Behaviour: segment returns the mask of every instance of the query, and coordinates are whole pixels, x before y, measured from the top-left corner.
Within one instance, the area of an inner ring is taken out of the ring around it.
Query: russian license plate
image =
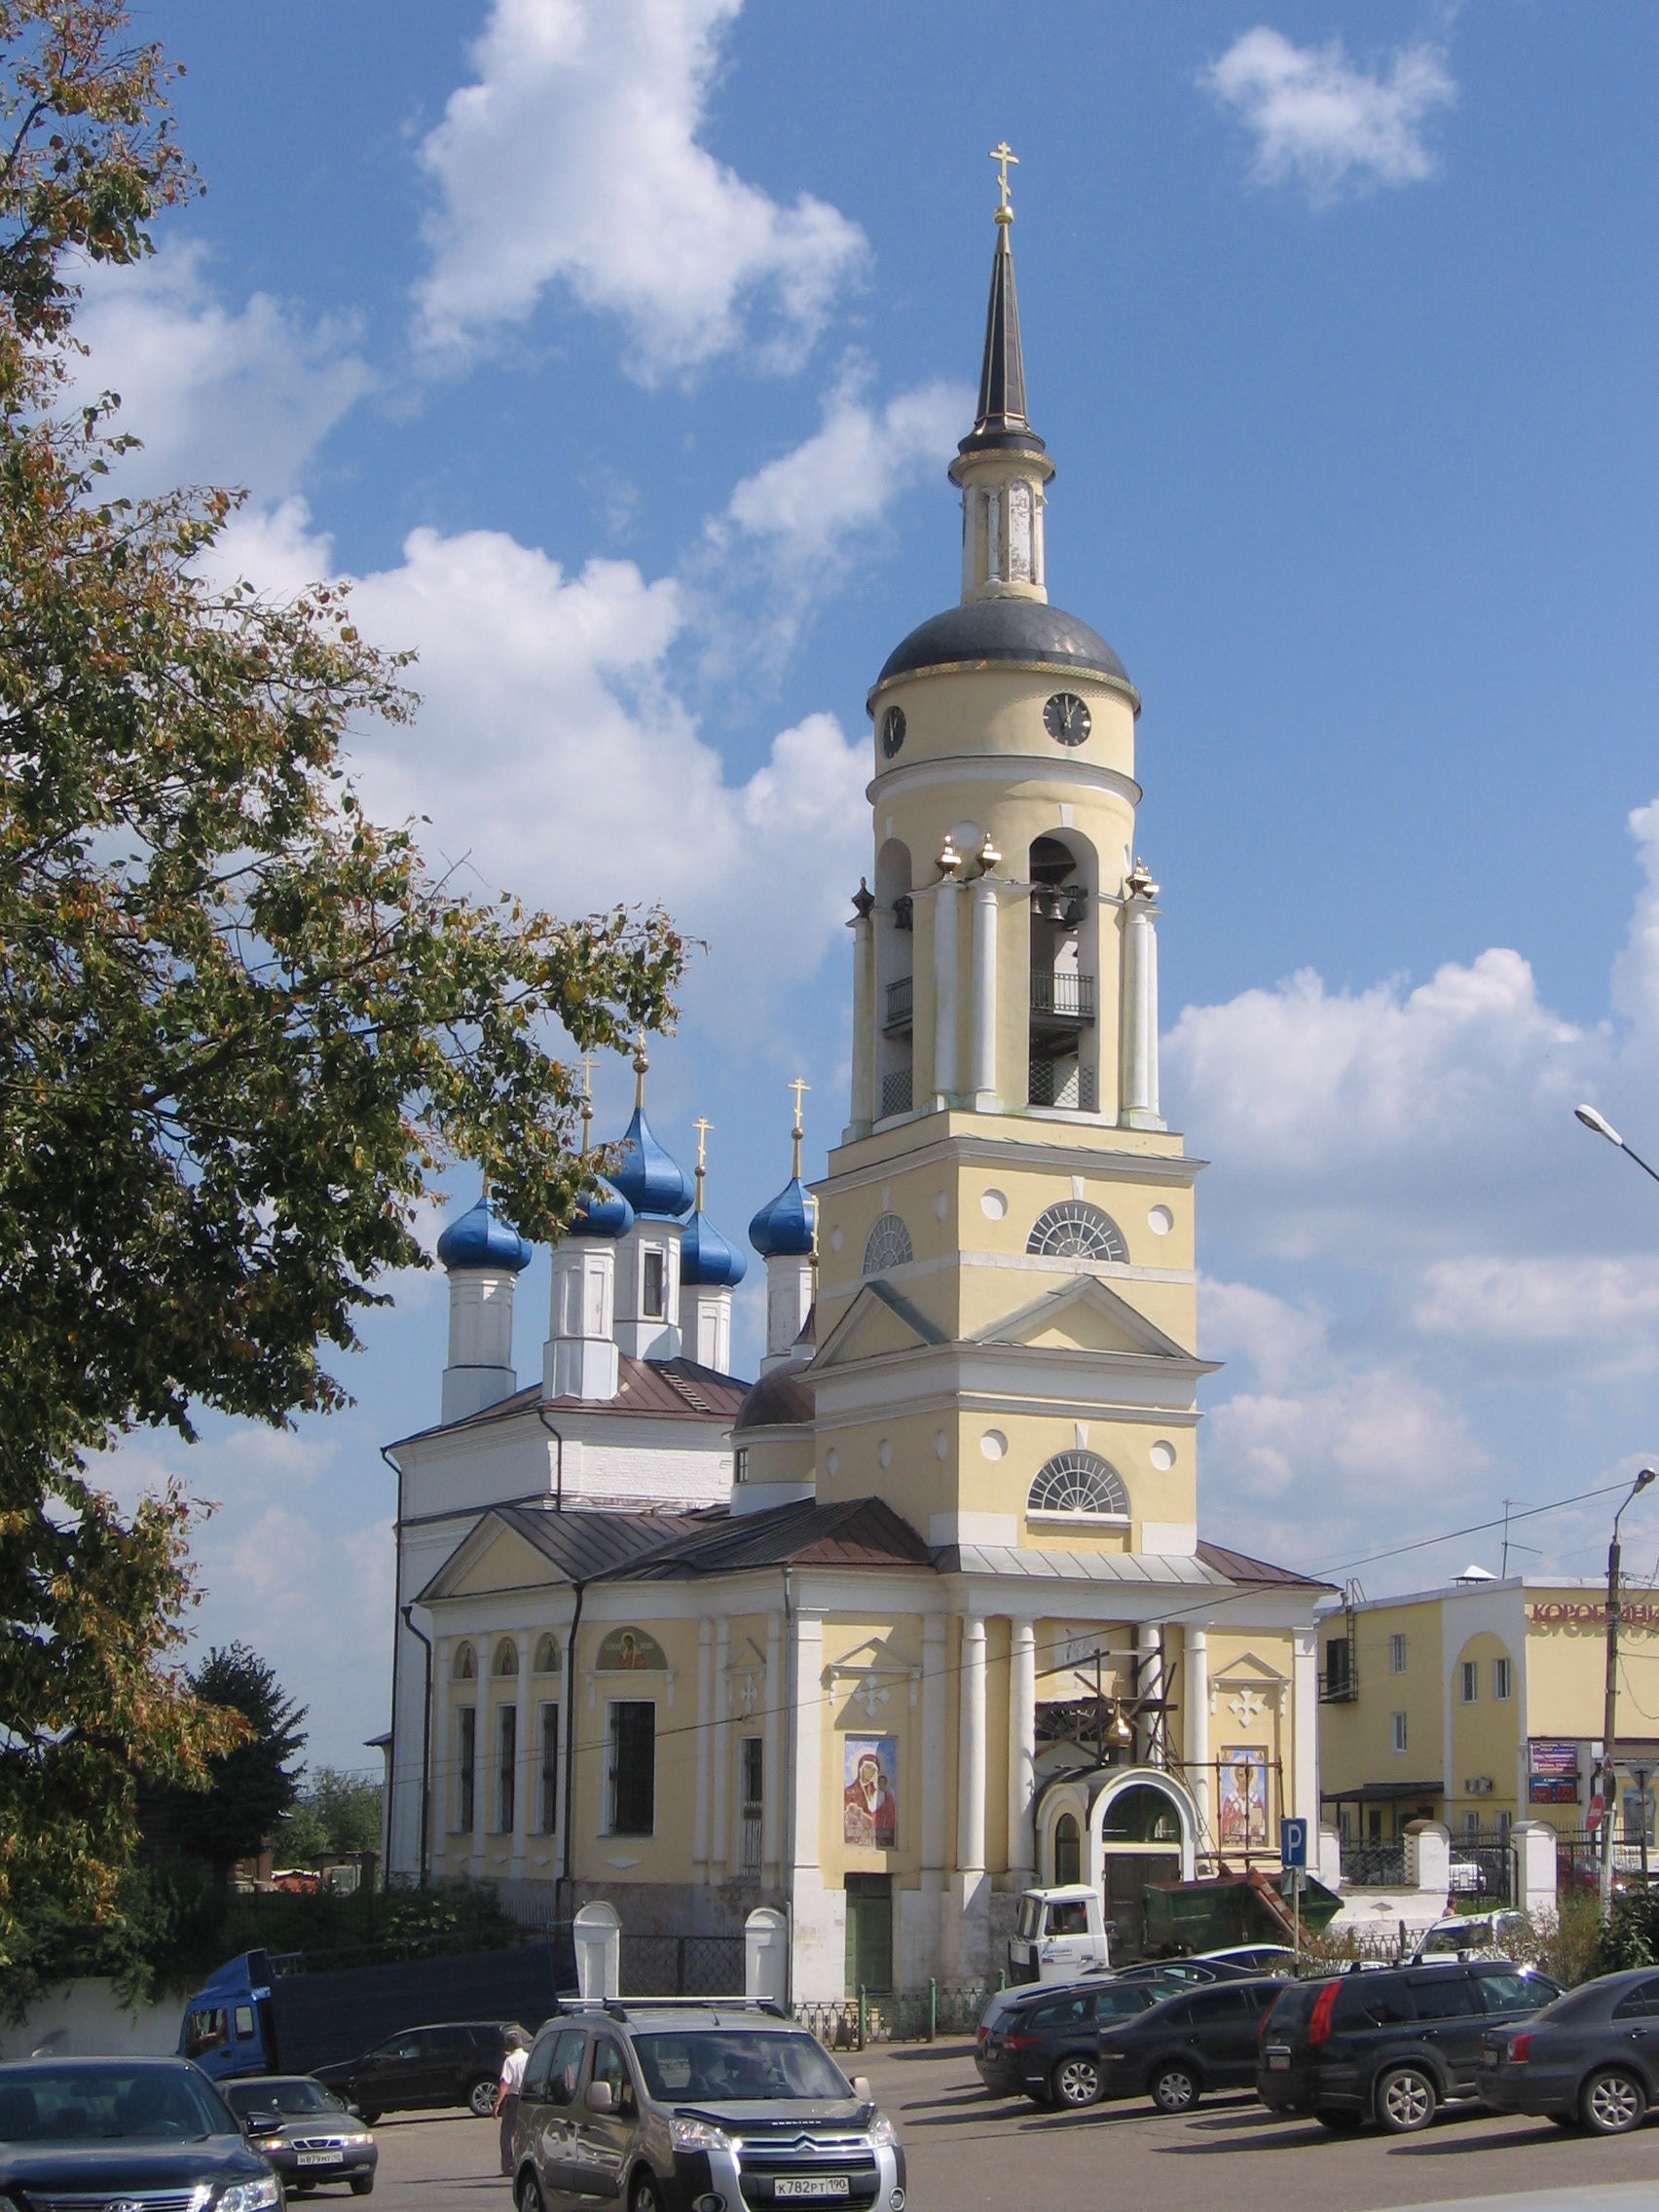
[[[1271,2049],[1268,2053],[1268,2065],[1270,2071],[1288,2071],[1290,2067],[1291,2055],[1289,2051],[1284,2049]]]
[[[778,2178],[774,2183],[774,2197],[779,2200],[843,2200],[850,2196],[850,2179],[845,2175]]]
[[[339,2150],[301,2152],[297,2155],[297,2164],[302,2167],[316,2167],[342,2164],[344,2160],[344,2152]]]

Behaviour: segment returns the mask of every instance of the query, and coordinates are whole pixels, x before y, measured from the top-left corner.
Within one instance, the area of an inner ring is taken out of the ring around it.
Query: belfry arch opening
[[[910,1112],[914,1101],[913,1048],[914,951],[911,858],[907,845],[890,838],[882,847],[876,858],[874,927],[876,1015],[875,1113],[878,1120]]]
[[[1031,845],[1028,864],[1031,897],[1027,1096],[1030,1105],[1092,1113],[1098,1110],[1096,998],[1098,976],[1098,886],[1095,857],[1087,840],[1070,833],[1042,835]]]

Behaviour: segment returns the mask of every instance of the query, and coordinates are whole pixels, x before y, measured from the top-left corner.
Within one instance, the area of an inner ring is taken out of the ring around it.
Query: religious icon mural
[[[613,1631],[605,1637],[599,1648],[597,1667],[598,1672],[666,1672],[666,1658],[660,1646],[652,1637],[641,1629],[631,1627]]]
[[[1258,1747],[1239,1747],[1223,1750],[1219,1830],[1222,1849],[1266,1847],[1269,1839],[1266,1752]]]
[[[848,1844],[892,1848],[897,1842],[897,1740],[891,1736],[848,1736],[844,1740],[843,1840]]]

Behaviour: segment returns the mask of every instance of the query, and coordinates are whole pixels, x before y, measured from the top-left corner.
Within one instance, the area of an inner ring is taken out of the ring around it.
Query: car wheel
[[[654,2174],[646,2170],[641,2172],[635,2179],[630,2197],[631,2212],[662,2212],[662,2196]]]
[[[1359,2112],[1339,2112],[1319,2111],[1316,2116],[1320,2123],[1329,2130],[1336,2132],[1351,2132],[1359,2130],[1363,2124],[1363,2114]]]
[[[1381,2126],[1390,2133],[1416,2133],[1428,2125],[1433,2117],[1437,2101],[1434,2083],[1427,2074],[1416,2067],[1401,2067],[1389,2071],[1380,2081],[1376,2093],[1377,2118]]]
[[[465,2101],[468,2108],[477,2118],[493,2117],[498,2090],[498,2083],[495,2077],[486,2077],[474,2082],[466,2093]]]
[[[371,2127],[378,2122],[382,2115],[378,2108],[362,2107],[359,2111],[358,2116],[365,2126]]]
[[[1169,2116],[1178,2116],[1192,2109],[1199,2101],[1200,2089],[1198,2080],[1188,2067],[1178,2064],[1171,2064],[1157,2070],[1150,2088],[1153,2100],[1160,2111]]]
[[[350,2186],[352,2194],[358,2195],[366,2195],[373,2193],[376,2177],[371,2173],[351,2177]]]
[[[1592,2075],[1585,2084],[1581,2097],[1581,2112],[1585,2126],[1593,2132],[1604,2135],[1622,2134],[1636,2127],[1644,2116],[1645,2101],[1641,2084],[1630,2073],[1610,2068]]]
[[[515,2202],[519,2212],[545,2212],[544,2201],[536,2174],[528,2168],[520,2177],[515,2193]]]
[[[1091,2105],[1098,2101],[1102,2089],[1098,2063],[1087,2055],[1075,2054],[1060,2061],[1053,2071],[1051,2082],[1054,2101],[1067,2107],[1080,2108]]]

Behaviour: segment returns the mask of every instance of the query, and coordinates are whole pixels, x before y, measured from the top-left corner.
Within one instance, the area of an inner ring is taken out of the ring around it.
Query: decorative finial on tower
[[[798,1179],[800,1174],[801,1149],[803,1135],[802,1099],[811,1088],[803,1079],[795,1078],[788,1087],[794,1094],[793,1141],[793,1177]]]
[[[981,875],[989,875],[1000,864],[1004,855],[995,846],[991,833],[987,830],[977,858]]]
[[[590,1148],[591,1125],[594,1116],[591,1089],[591,1076],[594,1060],[591,1054],[583,1053],[580,1063],[583,1077],[582,1101],[580,1111],[582,1124],[581,1153],[585,1158]]]
[[[1014,155],[1005,139],[996,148],[991,150],[988,158],[999,165],[998,182],[1000,198],[994,219],[1001,226],[1011,225],[1014,217],[1010,197],[1008,170],[1010,166],[1018,166],[1018,157]]]
[[[638,1038],[636,1052],[632,1062],[636,1075],[636,1111],[643,1109],[644,1099],[645,1078],[650,1064],[645,1050],[645,1032],[642,1025]]]
[[[1124,894],[1127,899],[1153,899],[1159,894],[1160,886],[1152,880],[1144,860],[1137,856],[1134,866],[1124,882]]]
[[[691,1124],[697,1134],[698,1140],[695,1178],[694,1211],[700,1214],[703,1210],[706,1153],[706,1137],[713,1125],[706,1118],[700,1117]]]
[[[954,847],[951,834],[947,830],[937,864],[944,876],[953,877],[962,865],[962,856]]]
[[[852,902],[859,920],[867,920],[876,903],[874,896],[869,892],[866,879],[862,875],[859,890],[853,897]]]

